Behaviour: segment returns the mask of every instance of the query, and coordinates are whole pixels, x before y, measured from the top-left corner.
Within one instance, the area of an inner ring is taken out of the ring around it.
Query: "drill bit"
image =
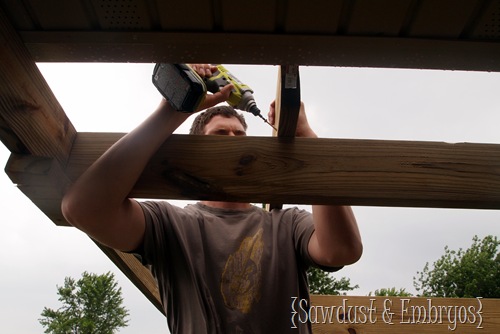
[[[276,131],[278,131],[278,129],[270,123],[269,122],[269,121],[260,114],[257,115],[263,120],[263,121],[269,125]]]
[[[251,113],[255,116],[256,116],[260,117],[263,121],[269,125],[276,131],[278,131],[277,128],[270,123],[269,122],[266,118],[262,116],[260,109],[256,106],[255,102],[252,96],[252,100],[249,102],[248,102],[246,110],[247,111]]]

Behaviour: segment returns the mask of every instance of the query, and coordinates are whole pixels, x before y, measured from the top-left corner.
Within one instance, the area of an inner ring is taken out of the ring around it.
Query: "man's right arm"
[[[130,251],[136,249],[142,242],[145,230],[145,219],[142,209],[135,200],[127,197],[150,159],[168,137],[188,118],[190,114],[175,111],[165,99],[160,104],[153,114],[134,130],[123,137],[110,148],[86,170],[68,190],[64,196],[61,206],[63,214],[69,223],[88,234],[92,238],[107,246],[124,251]],[[228,99],[232,87],[228,85],[218,93],[207,96],[199,110],[205,109]]]

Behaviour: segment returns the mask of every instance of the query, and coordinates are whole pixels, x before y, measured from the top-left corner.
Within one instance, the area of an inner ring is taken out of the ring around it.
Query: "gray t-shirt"
[[[310,333],[310,325],[295,321],[296,329],[292,320],[292,301],[309,298],[306,271],[309,266],[314,264],[308,253],[308,242],[314,230],[311,213],[293,208],[269,212],[254,206],[245,210],[216,209],[199,203],[180,208],[163,201],[140,202],[146,218],[146,233],[140,254],[145,264],[151,265],[153,274],[157,280],[169,327],[173,334],[178,333]]]

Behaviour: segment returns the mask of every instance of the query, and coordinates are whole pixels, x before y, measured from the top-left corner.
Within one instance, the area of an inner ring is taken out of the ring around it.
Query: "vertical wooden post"
[[[299,65],[281,65],[278,70],[277,94],[275,101],[275,119],[274,123],[277,130],[273,130],[273,136],[287,140],[295,137],[295,135],[300,107],[300,90]],[[265,205],[267,210],[278,209],[282,208],[282,204],[271,203]]]

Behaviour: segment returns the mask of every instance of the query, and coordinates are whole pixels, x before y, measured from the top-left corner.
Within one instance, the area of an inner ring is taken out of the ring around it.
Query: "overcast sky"
[[[500,93],[500,74],[474,72],[300,67],[302,93],[310,123],[320,137],[333,138],[411,140],[454,142],[500,143]],[[84,270],[100,274],[112,270],[123,289],[125,306],[130,310],[130,325],[119,333],[166,333],[166,320],[84,234],[72,228],[55,226],[2,172],[0,176],[0,221],[2,225],[0,263],[2,270],[0,277],[0,332],[35,334],[43,331],[37,320],[44,306],[58,308],[56,285],[62,285],[66,276],[79,278]],[[359,262],[335,274],[337,278],[345,276],[361,287],[351,295],[366,295],[375,289],[395,287],[414,293],[413,278],[428,262],[432,263],[442,255],[446,245],[453,249],[470,247],[473,236],[500,235],[500,211],[435,209],[354,207],[364,242],[364,254]],[[63,108],[78,131],[128,132],[149,115],[159,102],[160,96],[151,83],[152,64],[38,64],[41,70]],[[252,87],[258,104],[265,114],[276,93],[277,66],[241,66],[227,65],[228,69],[242,81]],[[271,127],[248,113],[249,135],[271,135]],[[10,152],[0,143],[0,165],[5,166]],[[177,133],[186,133],[190,124],[189,119]]]

